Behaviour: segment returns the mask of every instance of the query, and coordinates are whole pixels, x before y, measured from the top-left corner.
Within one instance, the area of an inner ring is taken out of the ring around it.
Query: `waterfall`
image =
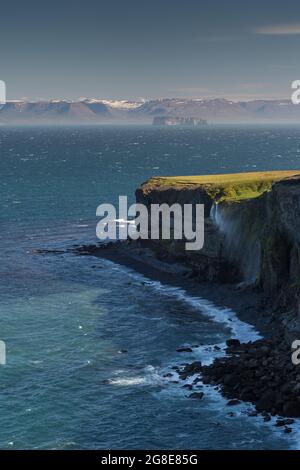
[[[247,203],[214,203],[211,208],[210,217],[213,222],[224,237],[224,254],[228,261],[237,266],[241,273],[243,280],[246,284],[254,284],[259,280],[261,255],[260,240],[260,232],[258,227],[253,223],[246,206]]]
[[[224,230],[222,230],[223,224],[222,216],[220,211],[219,208],[219,204],[214,202],[211,207],[210,212],[210,219],[212,220],[222,233],[224,233]]]

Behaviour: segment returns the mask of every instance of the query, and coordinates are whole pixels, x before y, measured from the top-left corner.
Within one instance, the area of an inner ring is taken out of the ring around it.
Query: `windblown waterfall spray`
[[[255,284],[258,280],[261,255],[260,254],[260,244],[258,234],[254,229],[253,225],[245,224],[245,213],[241,211],[240,205],[232,203],[227,204],[221,203],[213,203],[210,213],[210,217],[218,228],[220,232],[224,237],[224,249],[225,257],[240,270],[243,280],[247,284]]]

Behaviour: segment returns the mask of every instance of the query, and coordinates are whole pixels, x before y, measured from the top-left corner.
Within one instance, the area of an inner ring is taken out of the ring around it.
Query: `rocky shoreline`
[[[274,339],[263,339],[245,344],[240,343],[238,339],[231,339],[227,341],[226,355],[215,359],[211,365],[203,365],[198,361],[176,368],[179,378],[184,381],[192,379],[191,383],[184,386],[194,393],[194,387],[199,381],[216,387],[228,401],[230,407],[244,402],[254,405],[255,410],[248,412],[249,416],[256,416],[261,415],[265,421],[270,421],[272,416],[277,416],[276,427],[291,425],[295,421],[291,418],[300,418],[300,371],[292,364],[290,351],[285,342]]]
[[[203,365],[198,361],[177,369],[180,380],[193,379],[193,383],[183,385],[190,390],[190,398],[199,399],[204,395],[192,386],[201,380],[205,384],[215,386],[229,400],[228,404],[233,406],[241,401],[253,404],[256,410],[251,412],[250,416],[261,414],[265,421],[270,420],[272,415],[282,417],[277,420],[276,426],[282,426],[286,433],[293,432],[289,426],[292,422],[291,418],[300,417],[300,366],[293,365],[291,358],[291,346],[284,337],[282,323],[276,321],[271,311],[262,306],[259,315],[252,315],[257,311],[260,300],[260,296],[251,289],[241,289],[219,284],[215,288],[216,296],[213,300],[222,305],[223,302],[233,308],[243,321],[251,323],[255,322],[256,328],[264,335],[263,339],[244,344],[237,339],[228,340],[224,356],[216,358],[212,364],[207,366]],[[163,282],[173,282],[179,285],[193,285],[206,299],[212,292],[211,283],[201,283],[195,278],[191,269],[183,263],[178,263],[174,260],[163,261],[157,257],[157,253],[133,243],[123,242],[97,246],[92,245],[88,246],[76,247],[74,252],[78,255],[91,255],[120,263],[133,268],[152,278],[159,279]],[[178,353],[186,353],[188,348],[178,348]]]
[[[216,359],[211,366],[203,366],[201,370],[203,382],[220,386],[223,395],[231,399],[237,399],[255,404],[257,412],[267,412],[274,416],[276,415],[288,417],[300,417],[300,370],[291,362],[291,350],[285,342],[275,337],[269,340],[265,339],[241,345],[238,340],[227,341],[226,357]]]

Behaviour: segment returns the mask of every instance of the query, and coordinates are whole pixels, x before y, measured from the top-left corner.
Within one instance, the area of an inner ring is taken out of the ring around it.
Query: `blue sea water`
[[[108,261],[65,253],[61,255],[33,253],[36,248],[63,249],[79,243],[95,242],[96,208],[102,202],[116,203],[119,195],[126,195],[134,202],[134,189],[151,175],[184,175],[257,170],[300,169],[300,127],[213,127],[194,129],[108,126],[104,127],[0,128],[0,198],[1,202],[0,257],[0,336],[7,344],[7,366],[0,366],[0,449],[263,449],[297,447],[297,424],[292,436],[286,436],[261,419],[245,416],[245,405],[230,410],[215,390],[208,388],[202,401],[188,399],[186,390],[162,376],[175,364],[199,358],[209,360],[213,354],[208,346],[223,342],[234,333],[246,338],[255,337],[255,331],[237,320],[233,312],[206,302],[200,292],[191,293],[147,279],[130,269]],[[180,355],[175,349],[184,344],[202,344],[192,354]]]

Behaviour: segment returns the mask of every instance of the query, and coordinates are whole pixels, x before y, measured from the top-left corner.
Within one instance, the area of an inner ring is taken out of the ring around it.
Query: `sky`
[[[108,0],[62,0],[58,1],[10,0],[1,3],[0,54],[0,80],[6,81],[7,99],[41,99],[93,97],[108,99],[149,99],[166,97],[209,98],[222,97],[235,100],[268,99],[289,99],[291,95],[291,82],[300,78],[300,0],[254,0],[250,1],[240,0]]]

